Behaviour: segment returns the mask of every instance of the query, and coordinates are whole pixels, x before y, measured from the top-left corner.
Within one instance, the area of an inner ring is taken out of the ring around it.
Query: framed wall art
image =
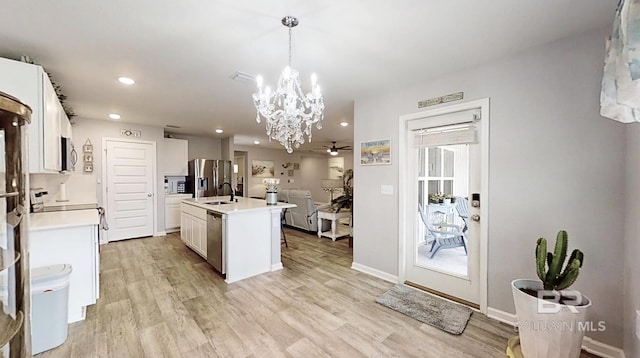
[[[270,178],[274,177],[275,172],[274,167],[274,161],[256,160],[252,160],[252,176],[260,178]]]
[[[361,142],[360,151],[360,165],[384,165],[391,164],[390,147],[390,139],[385,139],[383,140],[377,140],[373,141]]]

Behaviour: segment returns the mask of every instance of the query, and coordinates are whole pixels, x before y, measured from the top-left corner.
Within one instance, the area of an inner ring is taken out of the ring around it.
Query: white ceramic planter
[[[579,358],[585,330],[591,328],[586,321],[587,310],[591,305],[591,301],[585,296],[581,296],[588,304],[581,306],[570,306],[541,300],[519,290],[522,288],[539,290],[543,287],[541,281],[521,279],[512,281],[511,285],[517,316],[521,348],[524,357],[529,358]]]

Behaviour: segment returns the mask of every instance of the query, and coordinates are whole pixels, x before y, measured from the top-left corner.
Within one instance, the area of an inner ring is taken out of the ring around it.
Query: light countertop
[[[276,205],[267,205],[265,200],[255,199],[243,197],[235,197],[239,201],[228,204],[214,205],[206,204],[209,203],[219,201],[229,201],[229,196],[221,196],[217,197],[193,198],[184,200],[181,202],[223,214],[231,214],[245,212],[249,211],[283,209],[297,207],[295,204],[278,202]]]
[[[57,211],[53,212],[31,213],[30,218],[29,230],[33,231],[55,229],[82,226],[95,225],[99,225],[99,219],[98,210],[94,209],[87,209],[83,210]]]

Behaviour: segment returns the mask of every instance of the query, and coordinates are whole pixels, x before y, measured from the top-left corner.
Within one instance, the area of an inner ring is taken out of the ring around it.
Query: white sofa
[[[291,203],[297,205],[297,207],[287,209],[285,213],[285,225],[316,233],[317,231],[317,210],[319,209],[328,207],[329,205],[316,206],[312,198],[309,190],[291,189],[279,189],[277,195],[278,201]],[[323,225],[323,230],[325,231],[330,229],[330,222],[324,220]]]

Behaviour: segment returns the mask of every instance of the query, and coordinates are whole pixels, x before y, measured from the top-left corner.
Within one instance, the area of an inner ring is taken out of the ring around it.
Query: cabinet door
[[[59,119],[60,129],[60,133],[62,137],[71,139],[72,137],[72,129],[71,124],[68,117],[65,112],[63,107],[61,107],[61,109]]]
[[[197,219],[198,221],[199,236],[200,240],[199,244],[199,248],[203,257],[206,259],[207,255],[207,224],[205,220]]]
[[[206,250],[207,249],[203,250],[203,244],[206,248],[206,221],[198,218],[193,218],[193,241],[192,243],[194,250],[202,256],[206,258]]]
[[[171,229],[175,228],[180,227],[181,223],[180,203],[171,204],[173,203],[165,204],[165,229]]]
[[[191,247],[193,242],[193,218],[190,214],[185,214],[185,219],[186,217],[185,224],[185,235],[184,240],[187,245]]]
[[[42,76],[44,103],[43,134],[43,167],[48,170],[59,171],[61,170],[60,113],[63,112],[62,107],[59,102],[54,89],[46,73],[43,70]]]
[[[182,241],[186,243],[187,227],[188,214],[181,212],[180,219],[180,237]]]
[[[187,166],[188,162],[188,141],[183,139],[165,138],[163,143],[164,151],[164,156],[163,160],[164,166],[164,174],[170,176],[184,176],[188,175],[188,170]]]

